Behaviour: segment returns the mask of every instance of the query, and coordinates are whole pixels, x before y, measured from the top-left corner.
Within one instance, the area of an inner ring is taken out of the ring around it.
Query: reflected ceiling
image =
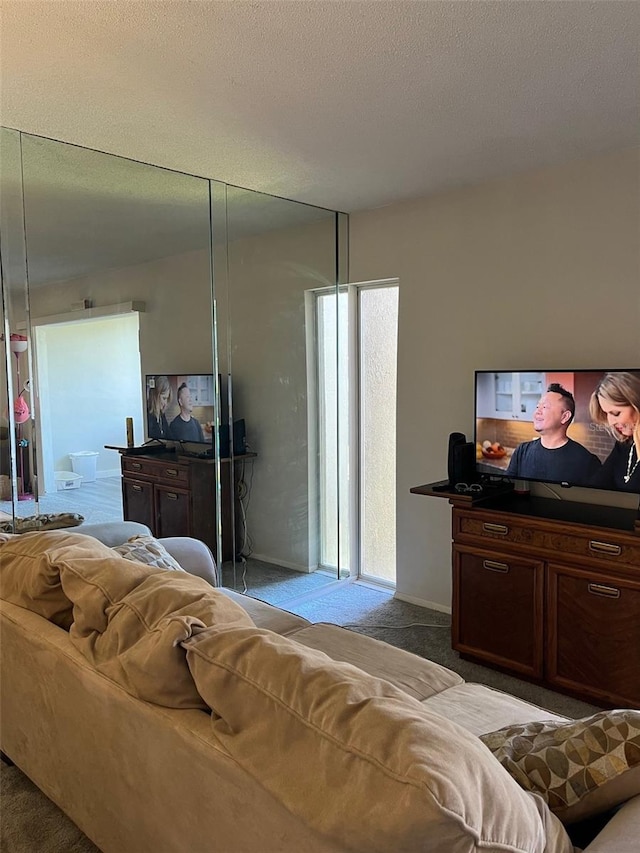
[[[52,141],[23,135],[23,159],[30,284],[35,287],[193,251],[209,249],[209,182],[203,179]],[[313,222],[331,215],[328,211],[252,192],[230,188],[229,212],[232,222],[228,238],[238,239],[272,230]],[[19,174],[3,171],[3,186],[13,191],[19,184]],[[20,274],[10,273],[11,281]]]

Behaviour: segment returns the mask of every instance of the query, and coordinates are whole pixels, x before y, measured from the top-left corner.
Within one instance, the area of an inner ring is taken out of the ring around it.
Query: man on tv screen
[[[567,436],[567,430],[575,414],[575,401],[573,395],[560,384],[552,383],[541,397],[536,407],[533,418],[533,426],[540,437],[518,445],[511,458],[506,474],[516,479],[528,479],[552,482],[564,482],[574,485],[586,485],[600,468],[601,463],[597,456],[591,453],[582,445]]]
[[[171,421],[170,428],[170,436],[173,440],[180,441],[189,441],[193,442],[204,443],[205,440],[202,428],[196,418],[192,417],[193,405],[190,391],[186,383],[183,382],[178,388],[177,393],[177,400],[180,410],[179,414]]]

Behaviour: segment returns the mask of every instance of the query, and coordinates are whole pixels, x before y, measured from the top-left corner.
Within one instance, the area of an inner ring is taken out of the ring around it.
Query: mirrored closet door
[[[260,562],[264,577],[270,568],[335,579],[346,574],[346,499],[347,453],[340,435],[338,361],[347,355],[339,352],[338,284],[346,279],[346,217],[337,213],[51,140],[2,129],[2,318],[4,349],[2,376],[2,510],[9,518],[78,509],[88,523],[135,516],[163,535],[175,534],[187,523],[209,543],[226,570],[224,581],[242,590],[249,561]],[[198,488],[170,488],[156,482],[148,496],[149,473],[125,474],[142,492],[129,492],[122,477],[126,456],[111,448],[126,448],[130,421],[135,446],[153,442],[149,382],[161,377],[169,380],[168,411],[177,419],[180,387],[188,388],[192,415],[202,421],[204,443],[162,441]]]

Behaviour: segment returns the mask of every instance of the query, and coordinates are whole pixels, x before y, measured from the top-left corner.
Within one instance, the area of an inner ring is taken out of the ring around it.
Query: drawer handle
[[[509,567],[507,564],[490,560],[483,560],[483,567],[486,569],[497,572],[505,573],[509,572]]]
[[[612,587],[594,583],[588,583],[588,589],[589,593],[600,596],[611,598],[620,598],[620,590],[614,587]]]
[[[130,467],[135,470],[141,470],[142,466],[141,463],[136,462],[132,462],[131,464],[130,462]]]
[[[500,535],[507,535],[510,529],[505,525],[485,522],[483,524],[483,531]]]
[[[177,469],[165,469],[165,472],[166,476],[171,477],[177,477],[179,473]]]
[[[167,492],[166,495],[167,499],[170,500],[177,501],[179,496],[175,493],[171,492]]]
[[[142,492],[143,490],[141,486],[136,484],[132,485],[132,490],[138,492]]]
[[[621,555],[621,546],[593,540],[589,541],[589,549],[597,553],[602,553],[610,555]]]

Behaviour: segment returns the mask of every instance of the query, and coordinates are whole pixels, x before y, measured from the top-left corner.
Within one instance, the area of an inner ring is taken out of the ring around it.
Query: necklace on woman
[[[632,469],[631,466],[635,445],[632,440],[627,465],[627,469],[626,473],[623,478],[625,484],[628,484],[636,469],[640,461],[640,458],[636,452],[636,461]]]

